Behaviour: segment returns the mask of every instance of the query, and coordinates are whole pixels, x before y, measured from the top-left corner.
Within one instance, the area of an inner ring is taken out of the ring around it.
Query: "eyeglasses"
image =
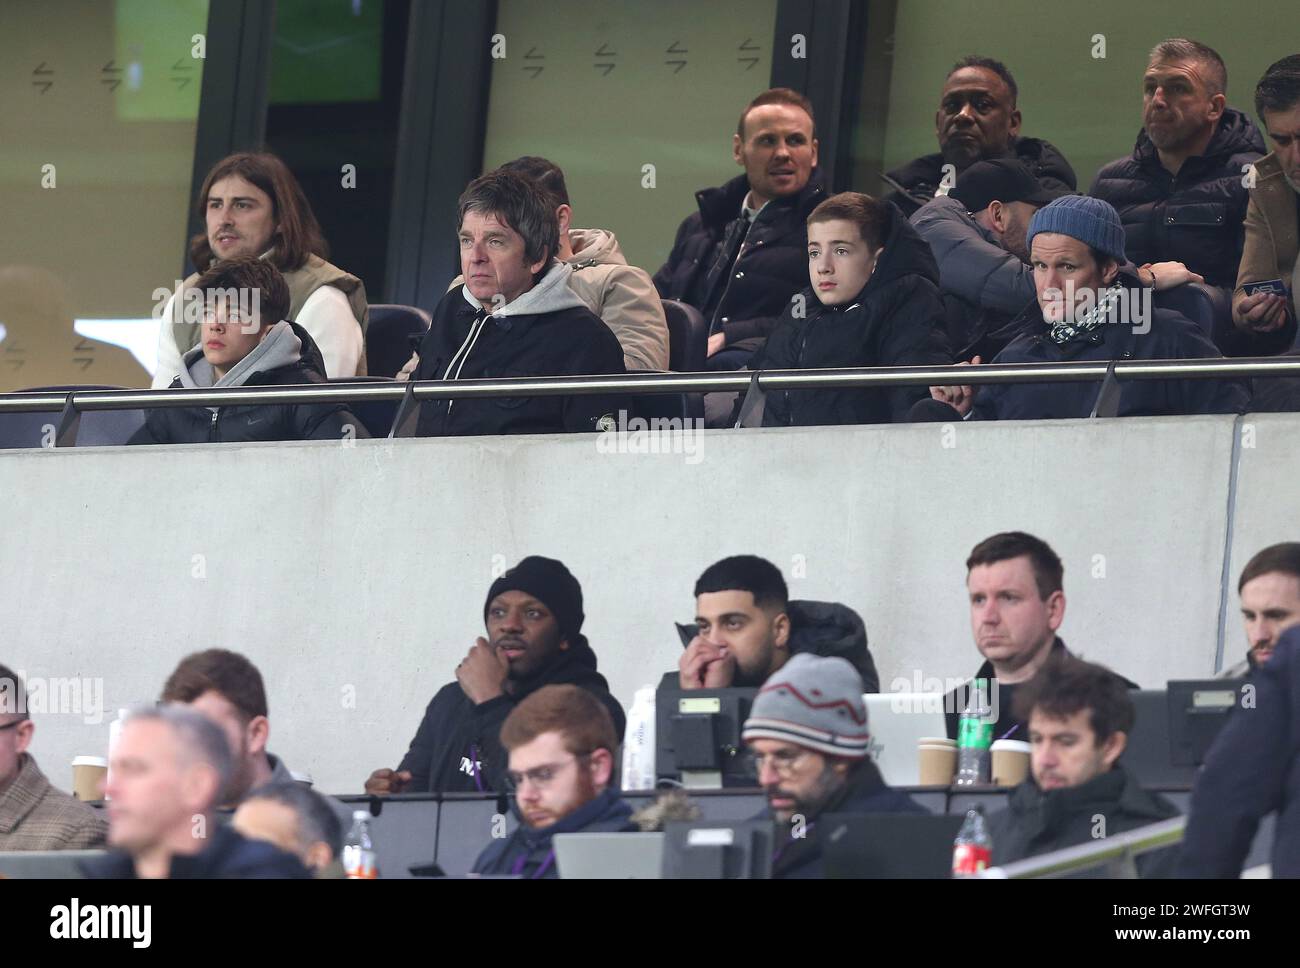
[[[799,763],[811,751],[804,749],[799,750],[781,750],[769,754],[765,754],[749,751],[744,754],[742,761],[748,774],[755,778],[760,777],[765,764],[770,764],[773,770],[781,777],[788,778],[793,775]]]
[[[526,781],[538,790],[543,790],[551,784],[561,770],[570,764],[587,759],[592,754],[588,752],[576,754],[570,759],[560,763],[546,764],[522,772],[508,771],[505,776],[505,783],[509,793],[516,794]]]
[[[25,717],[0,726],[0,732],[17,727],[28,721],[30,721]]]

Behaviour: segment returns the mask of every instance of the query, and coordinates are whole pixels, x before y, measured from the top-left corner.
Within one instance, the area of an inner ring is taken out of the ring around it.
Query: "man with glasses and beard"
[[[756,697],[742,731],[755,777],[767,796],[769,815],[778,825],[772,871],[773,878],[813,878],[822,876],[822,847],[815,824],[821,816],[832,813],[926,813],[925,809],[906,795],[889,787],[868,754],[869,732],[861,679],[847,659],[799,653],[768,679]]]
[[[542,687],[518,704],[504,721],[499,738],[509,757],[505,781],[513,796],[513,809],[521,823],[508,838],[494,840],[480,855],[472,868],[475,874],[550,879],[557,877],[552,837],[558,833],[615,832],[633,829],[630,806],[621,798],[613,777],[618,738],[611,715],[596,697],[573,684]]]

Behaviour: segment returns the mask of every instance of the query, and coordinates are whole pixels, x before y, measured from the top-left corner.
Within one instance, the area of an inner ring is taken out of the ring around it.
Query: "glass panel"
[[[505,40],[505,56],[494,59],[484,155],[485,169],[523,155],[542,155],[563,168],[578,227],[601,227],[615,232],[627,261],[652,273],[667,259],[680,220],[695,210],[694,192],[720,184],[742,172],[731,157],[731,140],[742,108],[769,85],[777,0],[720,0],[706,4],[688,0],[662,0],[654,3],[602,0],[499,0],[497,34]]]
[[[147,386],[155,355],[156,325],[150,314],[166,300],[154,290],[171,288],[182,263],[203,63],[195,37],[206,32],[208,0],[115,0],[12,0],[6,3],[0,54],[0,208],[6,227],[0,240],[0,392],[61,383]]]

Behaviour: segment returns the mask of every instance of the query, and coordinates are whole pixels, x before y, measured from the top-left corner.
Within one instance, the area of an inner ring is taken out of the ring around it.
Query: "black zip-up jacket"
[[[1133,325],[1102,324],[1090,338],[1059,345],[1046,339],[1048,329],[1036,300],[1011,325],[1021,333],[991,362],[1000,363],[1063,362],[1222,358],[1217,348],[1198,326],[1177,312],[1150,306],[1149,332],[1135,334]],[[1244,412],[1250,400],[1244,382],[1230,379],[1130,380],[1120,384],[1118,416],[1236,413]],[[976,392],[971,419],[1020,419],[1089,418],[1101,390],[1098,382],[987,384]],[[1120,280],[1131,294],[1141,289],[1138,280],[1121,269]]]
[[[1122,767],[1118,765],[1079,786],[1042,791],[1031,777],[1019,785],[1009,795],[1007,807],[990,814],[988,821],[993,863],[1000,866],[1031,857],[1094,841],[1101,831],[1107,837],[1169,819],[1179,814],[1177,808],[1163,797],[1143,790],[1135,778]],[[1178,849],[1170,847],[1150,852],[1137,858],[1138,874],[1144,878],[1172,875]],[[1075,875],[1082,877],[1105,876],[1094,870]]]
[[[1184,876],[1231,878],[1239,877],[1263,816],[1276,812],[1271,861],[1273,878],[1300,878],[1300,627],[1283,633],[1271,658],[1252,672],[1248,682],[1254,689],[1254,703],[1234,709],[1211,747],[1195,781],[1178,871]]]
[[[1250,194],[1243,183],[1245,167],[1261,158],[1268,150],[1257,128],[1242,111],[1226,109],[1203,155],[1187,159],[1175,176],[1161,165],[1157,151],[1144,129],[1140,131],[1131,155],[1109,163],[1100,170],[1088,193],[1112,204],[1122,216],[1127,257],[1136,265],[1165,261],[1180,261],[1212,285],[1234,288],[1244,244],[1244,222]]]
[[[719,187],[696,192],[699,211],[688,216],[679,227],[669,258],[653,277],[661,298],[682,301],[700,310],[710,324],[710,333],[724,332],[728,348],[756,349],[772,330],[791,297],[808,284],[806,218],[826,196],[819,171],[814,169],[807,185],[792,197],[773,199],[758,214],[751,225],[742,214],[742,204],[751,187],[744,174]]]
[[[498,792],[504,789],[502,780],[509,758],[498,737],[502,724],[517,703],[544,685],[571,684],[586,689],[604,704],[613,718],[617,736],[622,737],[626,721],[621,704],[610,694],[606,680],[597,670],[597,658],[583,635],[577,635],[577,643],[559,654],[549,667],[530,680],[511,683],[511,692],[479,704],[472,703],[456,680],[441,688],[429,703],[421,723],[398,769],[411,772],[412,779],[407,792]]]
[[[890,205],[882,252],[870,279],[852,301],[841,306],[823,306],[812,287],[806,288],[786,309],[766,343],[749,365],[753,369],[950,365],[953,361],[946,332],[944,308],[939,289],[939,271],[928,245],[895,207]],[[884,389],[834,388],[768,392],[763,415],[763,426],[796,426],[877,423],[905,420],[913,403],[929,395],[928,387],[921,386]]]
[[[131,436],[128,444],[160,444],[270,441],[320,439],[368,438],[369,434],[345,404],[254,404],[219,407],[154,408],[147,411],[144,425]],[[290,323],[292,333],[302,342],[301,355],[296,361],[264,371],[254,372],[240,385],[247,386],[271,386],[327,383],[322,355],[307,331],[295,323]],[[196,348],[185,355],[184,363],[190,367],[202,354],[202,348]],[[168,389],[182,388],[182,378],[177,376]]]
[[[1028,742],[1028,725],[1013,715],[1014,695],[1023,683],[1009,684],[998,681],[998,719],[994,727],[994,739],[1006,737]],[[994,679],[993,665],[986,660],[971,680],[946,694],[944,708],[948,737],[955,740],[958,736],[958,728],[965,701],[969,699],[974,679]],[[1052,661],[1063,659],[1072,655],[1059,635],[1050,648]],[[1120,676],[1127,689],[1136,690],[1140,686],[1124,677]]]
[[[883,198],[896,204],[908,218],[920,207],[933,199],[942,179],[943,155],[937,152],[919,157],[904,165],[887,173],[888,178],[906,189],[906,193],[895,190],[887,191]],[[1075,172],[1060,150],[1045,140],[1019,136],[1013,142],[1011,153],[1027,166],[1040,183],[1046,187],[1073,192],[1078,188]]]
[[[566,286],[570,268],[556,263],[535,286],[498,314],[488,315],[479,305],[469,303],[460,286],[446,293],[433,312],[433,323],[420,345],[415,380],[513,379],[522,377],[625,373],[623,350],[613,332]],[[429,400],[421,404],[416,431],[419,436],[490,435],[528,433],[595,432],[601,416],[617,414],[618,398],[604,394],[566,396],[506,397]]]

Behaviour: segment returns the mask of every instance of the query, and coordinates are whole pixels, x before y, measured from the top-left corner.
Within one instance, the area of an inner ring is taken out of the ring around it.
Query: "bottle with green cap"
[[[978,678],[972,683],[966,705],[960,716],[958,730],[958,766],[955,786],[967,786],[989,783],[991,778],[991,748],[994,727],[989,700],[989,679]]]

